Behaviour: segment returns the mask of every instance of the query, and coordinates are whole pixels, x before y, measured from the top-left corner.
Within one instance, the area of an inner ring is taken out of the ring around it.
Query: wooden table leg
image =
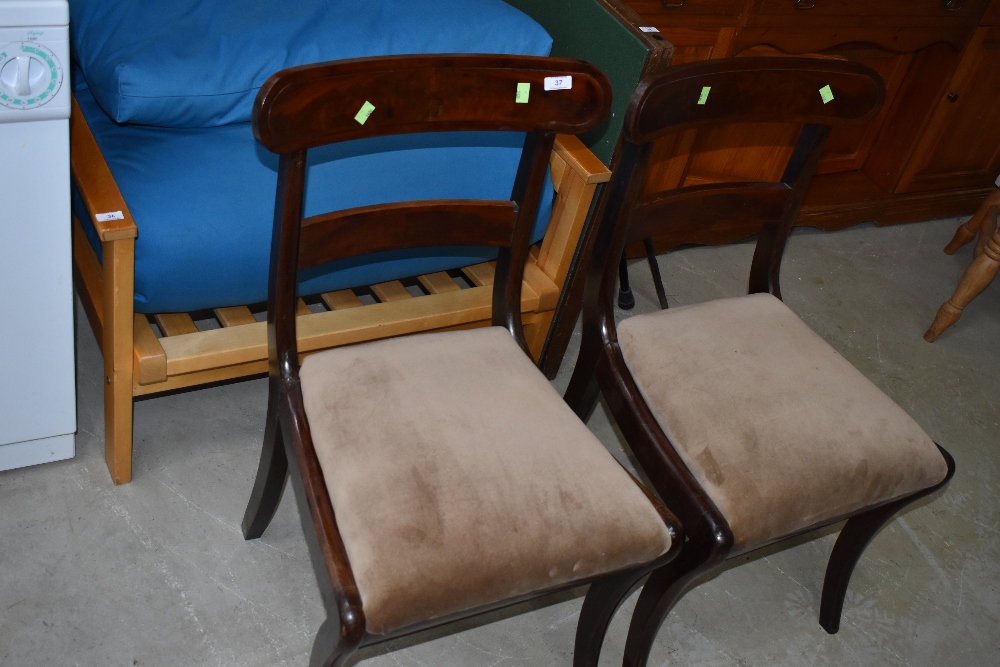
[[[997,229],[985,246],[982,253],[974,259],[964,274],[953,296],[940,307],[933,323],[924,335],[925,340],[932,342],[946,329],[958,320],[964,307],[990,284],[1000,270],[1000,229]],[[991,210],[992,216],[997,215],[995,206]]]

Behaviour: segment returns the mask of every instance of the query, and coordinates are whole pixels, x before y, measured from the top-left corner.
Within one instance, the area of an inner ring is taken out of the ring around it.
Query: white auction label
[[[567,90],[572,89],[572,75],[565,75],[567,76],[549,77],[544,77],[544,91],[557,90]]]
[[[106,222],[114,220],[124,220],[124,216],[123,212],[119,210],[120,211],[109,212],[96,214],[95,217],[98,222]]]
[[[657,33],[661,32],[655,27],[649,26],[644,26],[639,28],[642,32],[649,33]]]

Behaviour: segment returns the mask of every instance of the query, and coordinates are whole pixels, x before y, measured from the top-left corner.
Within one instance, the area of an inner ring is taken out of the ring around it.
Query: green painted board
[[[595,64],[608,76],[613,88],[613,98],[611,114],[601,126],[581,137],[582,141],[608,166],[622,128],[622,121],[627,103],[639,79],[648,56],[647,46],[616,19],[596,0],[505,0],[511,5],[529,15],[546,29],[553,38],[552,56],[581,59]]]

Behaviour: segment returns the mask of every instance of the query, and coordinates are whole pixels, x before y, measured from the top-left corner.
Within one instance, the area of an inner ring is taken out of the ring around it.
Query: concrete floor
[[[949,296],[972,255],[968,246],[952,258],[941,253],[958,221],[944,220],[881,229],[867,225],[832,234],[798,229],[789,243],[782,274],[785,301],[835,347],[914,416],[957,460],[958,472],[948,488],[900,516],[874,540],[854,574],[839,635],[829,637],[816,623],[823,569],[835,535],[829,530],[800,539],[792,547],[753,553],[685,596],[660,630],[650,666],[895,665],[1000,665],[1000,504],[998,498],[1000,354],[991,353],[1000,339],[1000,283],[976,299],[958,324],[932,345],[920,339],[939,304]],[[129,486],[113,487],[103,461],[101,357],[82,311],[78,309],[78,454],[74,460],[0,473],[0,665],[175,666],[182,665],[304,665],[323,612],[292,495],[288,493],[263,539],[245,543],[238,528],[255,472],[263,425],[267,383],[259,379],[141,401],[135,405],[135,478]],[[572,640],[583,593],[579,591],[360,653],[359,667],[571,665]],[[679,251],[659,258],[673,302],[677,305],[742,292],[753,247],[740,245]],[[600,664],[619,664],[634,594],[615,618]],[[600,406],[589,423],[611,450],[625,460],[617,434]],[[653,310],[654,296],[645,266],[632,268],[640,313]],[[575,356],[574,346],[555,385],[564,388]]]

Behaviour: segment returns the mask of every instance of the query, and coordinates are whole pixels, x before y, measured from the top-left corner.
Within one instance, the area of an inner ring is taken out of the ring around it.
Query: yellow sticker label
[[[828,103],[834,99],[834,95],[830,86],[828,84],[819,90],[819,92],[821,97],[824,105]]]
[[[699,105],[705,105],[707,101],[711,88],[710,86],[704,86],[701,91],[700,96],[697,103]]]
[[[354,118],[358,123],[364,125],[375,109],[375,106],[368,101],[366,101],[358,112]]]
[[[516,103],[528,103],[529,99],[530,87],[531,84],[522,82],[517,84],[517,90],[515,99]]]

